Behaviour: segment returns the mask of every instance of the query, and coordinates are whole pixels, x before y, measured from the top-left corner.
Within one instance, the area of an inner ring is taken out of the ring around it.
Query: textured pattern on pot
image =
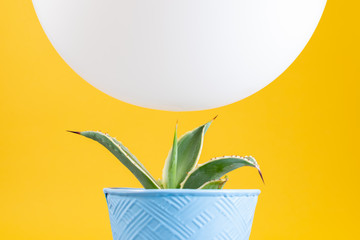
[[[104,190],[108,206],[112,232],[114,240],[183,240],[187,239],[196,240],[245,240],[249,239],[251,229],[258,196],[260,192],[259,190],[213,190],[171,189],[167,190],[131,189],[122,188],[116,189],[106,188]]]

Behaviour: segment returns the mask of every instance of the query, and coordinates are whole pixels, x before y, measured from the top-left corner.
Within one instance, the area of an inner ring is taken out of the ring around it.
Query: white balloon
[[[95,87],[112,96],[126,102],[149,108],[176,111],[200,110],[218,107],[238,101],[258,91],[279,76],[298,56],[309,40],[317,25],[326,4],[326,0],[104,0],[33,0],[37,14],[46,33],[53,45],[66,62],[82,77]]]

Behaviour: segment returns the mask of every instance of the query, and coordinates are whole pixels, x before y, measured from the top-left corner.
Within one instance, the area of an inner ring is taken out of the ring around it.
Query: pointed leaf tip
[[[264,184],[265,184],[265,182],[262,174],[260,170],[258,169],[259,174]]]
[[[66,131],[72,133],[77,134],[81,134],[81,132],[76,131],[72,131],[68,130]]]

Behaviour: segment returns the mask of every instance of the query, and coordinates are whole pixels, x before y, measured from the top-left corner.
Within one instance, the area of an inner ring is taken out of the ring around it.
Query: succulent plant
[[[129,169],[146,189],[177,189],[181,188],[186,189],[222,189],[228,178],[224,175],[231,171],[244,166],[249,166],[257,169],[263,181],[263,178],[259,166],[253,157],[227,156],[214,158],[203,164],[198,165],[198,163],[202,149],[204,140],[204,135],[215,118],[203,125],[193,130],[186,133],[178,139],[177,136],[177,124],[176,124],[172,147],[170,150],[164,166],[162,180],[155,180],[152,176],[135,156],[119,141],[105,133],[94,131],[85,131],[81,132],[69,131],[97,141],[110,151],[122,164]]]

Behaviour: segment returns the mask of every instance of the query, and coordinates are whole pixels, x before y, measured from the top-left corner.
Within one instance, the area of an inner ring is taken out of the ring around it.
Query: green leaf
[[[162,179],[159,179],[155,181],[157,182],[157,183],[160,187],[162,190],[164,188]]]
[[[161,188],[157,182],[145,168],[129,150],[118,141],[110,136],[104,133],[91,131],[77,132],[69,131],[81,135],[94,140],[100,143],[106,148],[124,165],[129,169],[146,189],[159,189]]]
[[[178,140],[177,145],[177,158],[176,163],[174,169],[176,169],[176,173],[174,173],[175,176],[172,183],[172,187],[179,188],[181,183],[186,177],[188,173],[196,166],[200,157],[204,139],[204,135],[211,123],[215,118],[203,125],[185,134]],[[170,149],[170,154],[172,151]]]
[[[256,161],[253,157],[226,156],[223,157],[215,158],[203,164],[192,170],[182,184],[182,188],[191,189],[196,189],[200,187],[204,184],[210,181],[216,180],[220,178],[224,175],[231,171],[244,166],[249,166],[258,169],[260,175],[263,181],[261,172],[259,167]]]
[[[178,163],[177,161],[178,155],[177,134],[177,126],[176,124],[175,131],[173,141],[173,145],[170,151],[166,160],[165,165],[163,171],[163,187],[168,189],[171,188],[176,188],[178,183],[177,182],[177,167]]]
[[[199,189],[222,189],[225,184],[228,180],[228,178],[226,177],[223,179],[221,179],[209,181],[205,183],[201,186],[200,185]]]

